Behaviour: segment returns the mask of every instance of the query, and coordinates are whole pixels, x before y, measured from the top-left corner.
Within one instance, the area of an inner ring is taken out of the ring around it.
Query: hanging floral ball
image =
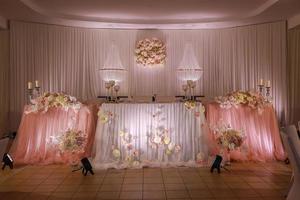
[[[149,39],[148,38],[138,41],[137,46],[136,44],[135,54],[136,62],[145,66],[148,65],[160,65],[165,63],[166,53],[166,47],[164,43],[160,40],[156,38]]]

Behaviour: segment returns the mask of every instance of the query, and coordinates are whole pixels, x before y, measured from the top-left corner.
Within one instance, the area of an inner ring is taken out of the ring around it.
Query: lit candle
[[[35,87],[38,88],[39,86],[39,81],[37,79],[35,82]]]
[[[31,83],[29,80],[28,85],[28,89],[33,89],[32,81]]]
[[[266,87],[271,87],[271,81],[269,79],[266,84]]]
[[[260,79],[259,85],[262,86],[264,85],[264,80],[262,79]]]

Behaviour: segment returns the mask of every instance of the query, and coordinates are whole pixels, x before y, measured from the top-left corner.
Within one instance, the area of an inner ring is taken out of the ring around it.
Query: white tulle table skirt
[[[194,108],[189,109],[182,103],[142,103],[138,104],[123,103],[119,104],[101,104],[93,149],[93,165],[97,168],[136,168],[148,166],[153,167],[188,166],[196,166],[203,165],[207,162],[208,149],[206,139],[205,119],[203,107],[199,102]]]

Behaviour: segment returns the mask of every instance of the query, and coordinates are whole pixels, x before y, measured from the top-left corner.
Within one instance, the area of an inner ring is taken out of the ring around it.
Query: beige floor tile
[[[245,197],[250,198],[258,197],[260,196],[259,193],[252,189],[236,189],[232,190],[235,195],[236,196],[240,198],[247,198]]]
[[[254,182],[264,182],[262,178],[253,176],[248,176],[250,177],[246,176],[241,178],[243,179],[247,182],[249,183]]]
[[[139,184],[143,183],[143,178],[142,177],[134,178],[126,178],[125,176],[124,183],[125,184]]]
[[[185,184],[186,188],[189,190],[206,189],[208,189],[207,185],[203,183],[199,183],[195,184],[194,183],[192,184]]]
[[[59,198],[73,198],[71,197],[75,194],[71,192],[53,192],[55,193],[51,193],[49,197],[50,198],[51,196],[52,199]]]
[[[120,192],[119,191],[121,190],[122,186],[121,184],[105,184],[101,186],[99,190],[101,192],[116,191]]]
[[[173,184],[167,184],[166,182],[165,186],[165,190],[186,190],[186,186],[182,183],[176,184],[171,183]]]
[[[75,194],[71,197],[74,199],[75,198],[96,198],[97,192],[98,191],[91,191],[87,192],[79,192],[73,193]]]
[[[29,199],[27,200],[35,199],[33,200],[37,199],[35,200],[42,199],[40,200],[48,199],[48,197],[52,194],[48,192],[44,193],[38,193],[34,192],[29,194],[25,197],[26,200]]]
[[[120,199],[129,199],[127,200],[131,199],[135,199],[138,200],[142,199],[143,194],[142,191],[136,192],[137,191],[132,192],[126,191],[122,191],[120,195]]]
[[[219,198],[224,197],[222,198],[233,197],[237,197],[233,191],[228,189],[212,189],[210,190],[213,195],[215,198]]]
[[[255,191],[257,191],[261,197],[284,197],[284,193],[285,195],[284,191],[280,190],[268,189],[255,189]]]
[[[209,189],[229,189],[230,188],[227,184],[222,182],[220,183],[215,183],[210,182],[206,183],[206,184]]]
[[[153,192],[145,191],[143,193],[143,199],[166,199],[166,196],[165,191],[157,191]]]
[[[98,192],[96,198],[97,199],[119,199],[120,193],[121,192],[118,192],[114,191],[116,192],[108,191],[104,191],[102,192]]]
[[[55,192],[74,192],[78,190],[79,186],[80,185],[59,185],[55,190]]]
[[[252,182],[248,183],[252,188],[257,189],[272,189],[272,186],[270,184],[263,182]]]
[[[95,191],[98,191],[100,189],[100,185],[80,185],[78,189],[76,190],[79,192],[86,192],[93,191],[91,192]]]
[[[188,198],[190,197],[188,192],[184,190],[177,190],[173,191],[166,191],[166,195],[168,199],[173,199],[177,198],[180,199],[184,198]]]
[[[43,192],[52,192],[59,186],[55,185],[41,185],[39,186],[33,191],[38,193]]]
[[[142,191],[143,189],[143,185],[141,184],[125,184],[123,185],[121,190],[124,191]]]
[[[248,189],[252,187],[247,183],[243,182],[231,182],[233,183],[228,183],[226,184],[230,187],[228,188],[235,189]]]
[[[213,196],[210,190],[204,189],[200,189],[202,190],[190,190],[189,193],[192,199],[208,199],[213,198]]]
[[[124,179],[122,178],[106,178],[103,180],[103,184],[122,184],[124,181]]]
[[[150,191],[163,190],[165,189],[163,184],[158,183],[156,184],[143,184],[143,191]]]
[[[143,184],[150,184],[163,183],[163,179],[161,178],[144,178],[143,182],[145,183]]]
[[[166,178],[168,179],[164,179],[164,183],[167,184],[174,184],[183,183],[183,180],[180,178]]]

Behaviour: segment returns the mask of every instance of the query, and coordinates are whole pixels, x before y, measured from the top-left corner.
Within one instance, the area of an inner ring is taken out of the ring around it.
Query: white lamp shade
[[[191,80],[195,81],[199,80],[202,76],[203,74],[203,70],[199,65],[195,55],[191,44],[186,44],[185,47],[183,56],[179,66],[177,70],[177,76],[180,80],[184,81]]]
[[[120,57],[119,51],[116,45],[112,44],[107,54],[106,59],[102,68],[99,69],[99,72],[100,70],[102,80],[107,82],[113,80],[117,82],[121,82],[125,80],[126,78],[127,72],[123,65],[122,64]]]
[[[178,69],[177,72],[177,76],[179,80],[184,81],[190,80],[195,81],[200,80],[202,78],[203,72],[202,70],[192,69]]]

